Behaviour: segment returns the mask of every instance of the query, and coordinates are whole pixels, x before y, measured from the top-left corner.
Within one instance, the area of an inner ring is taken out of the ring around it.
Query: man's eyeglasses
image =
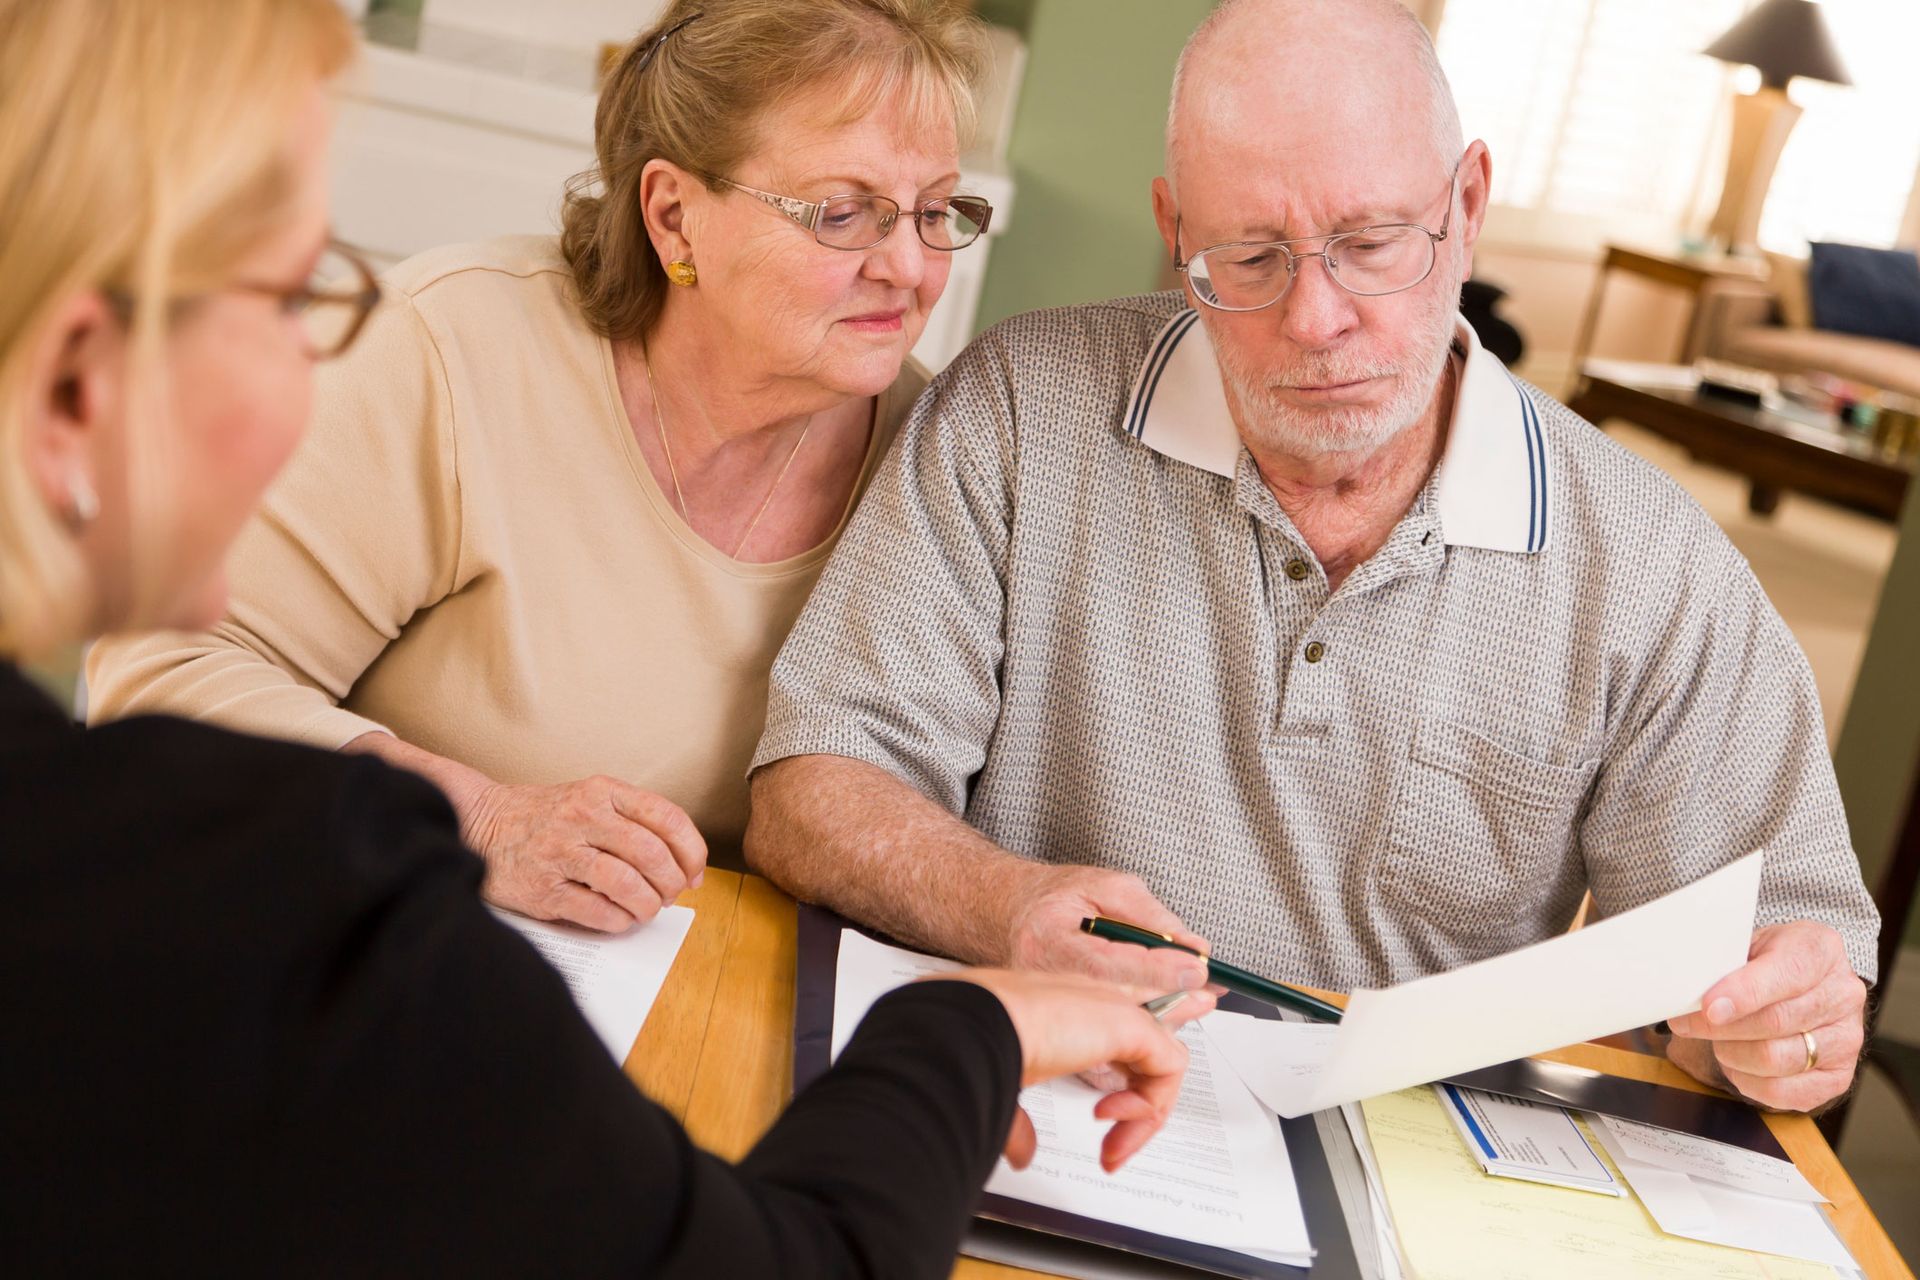
[[[773,207],[810,232],[821,245],[838,250],[859,251],[875,247],[889,235],[904,210],[898,202],[884,196],[856,194],[834,195],[814,204],[717,177],[713,180],[752,196]],[[974,242],[987,230],[992,214],[990,202],[980,197],[954,196],[925,202],[911,209],[914,229],[927,248],[950,253]]]
[[[358,252],[338,242],[329,242],[305,281],[291,289],[283,285],[241,281],[196,294],[182,295],[169,300],[177,307],[220,292],[242,292],[272,298],[282,313],[301,320],[304,351],[311,360],[326,360],[339,356],[354,342],[383,295],[372,268]],[[130,294],[112,293],[108,297],[123,316],[131,315],[134,303]]]
[[[1208,307],[1229,312],[1258,311],[1276,303],[1288,292],[1304,259],[1321,258],[1332,280],[1347,292],[1361,296],[1380,296],[1409,289],[1425,280],[1437,262],[1437,245],[1448,237],[1461,156],[1449,178],[1447,210],[1437,233],[1417,224],[1383,224],[1340,233],[1278,241],[1225,243],[1204,249],[1181,261],[1177,247],[1173,269],[1185,274],[1195,296]],[[1317,241],[1325,242],[1318,252],[1299,252],[1294,246]]]

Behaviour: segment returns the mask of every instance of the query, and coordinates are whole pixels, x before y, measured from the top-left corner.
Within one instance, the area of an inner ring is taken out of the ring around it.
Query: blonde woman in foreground
[[[341,353],[374,301],[370,284],[311,284],[327,249],[324,82],[352,56],[352,33],[330,0],[0,0],[0,1005],[8,1014],[0,1070],[0,1248],[14,1274],[945,1275],[977,1189],[1003,1147],[1023,1160],[1033,1139],[1014,1111],[1020,1084],[1116,1060],[1131,1079],[1101,1103],[1108,1168],[1139,1150],[1174,1102],[1185,1053],[1136,1003],[1142,993],[1042,975],[973,971],[899,991],[878,1004],[838,1060],[737,1167],[708,1156],[621,1075],[538,956],[479,904],[481,869],[437,790],[382,762],[151,716],[83,730],[24,678],[18,664],[98,633],[208,625],[225,608],[222,557],[302,433],[314,360]]]
[[[925,376],[906,359],[947,283],[951,263],[988,225],[991,209],[959,189],[959,151],[978,54],[975,21],[951,0],[675,0],[608,73],[596,121],[597,169],[563,199],[563,232],[433,250],[393,269],[385,301],[352,353],[318,377],[314,436],[235,550],[232,607],[205,632],[99,646],[88,667],[95,719],[159,710],[318,746],[370,752],[427,776],[444,790],[487,868],[486,896],[520,912],[615,931],[656,914],[713,864],[740,870],[748,759],[762,727],[770,665]]]

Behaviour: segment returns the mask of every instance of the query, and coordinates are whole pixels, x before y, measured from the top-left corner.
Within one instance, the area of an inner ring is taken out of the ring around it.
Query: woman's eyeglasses
[[[329,242],[306,281],[294,288],[248,283],[232,284],[231,289],[259,294],[276,299],[282,312],[299,319],[303,328],[306,352],[313,360],[327,360],[341,355],[355,341],[382,295],[372,267],[355,250],[337,242]]]
[[[305,354],[316,361],[338,357],[355,341],[382,295],[372,267],[357,251],[338,242],[329,242],[305,281],[296,286],[241,281],[199,293],[177,296],[169,301],[178,306],[221,292],[242,292],[274,299],[282,313],[300,320]],[[134,305],[131,295],[114,291],[107,296],[124,317],[131,314]]]
[[[816,204],[765,191],[723,178],[714,178],[718,182],[759,199],[814,234],[821,246],[846,251],[859,251],[875,247],[889,235],[904,211],[899,203],[884,196],[857,194],[832,195]],[[930,249],[949,253],[971,244],[987,230],[992,213],[990,202],[980,197],[956,196],[924,202],[911,210],[914,228],[922,242]]]

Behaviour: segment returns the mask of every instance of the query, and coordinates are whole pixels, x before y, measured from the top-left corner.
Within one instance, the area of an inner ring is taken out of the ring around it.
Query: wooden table
[[[1721,280],[1765,281],[1769,271],[1763,260],[1732,257],[1721,254],[1679,254],[1608,244],[1598,267],[1594,285],[1574,344],[1572,366],[1576,376],[1588,355],[1596,332],[1609,276],[1618,271],[1682,290],[1691,294],[1692,308],[1679,357],[1680,363],[1690,363],[1698,354],[1704,337],[1699,331],[1699,299],[1708,284]]]
[[[1863,437],[1806,423],[1729,399],[1663,386],[1640,386],[1586,374],[1567,407],[1595,425],[1618,418],[1646,428],[1686,448],[1695,459],[1746,475],[1750,481],[1749,507],[1756,515],[1771,515],[1782,490],[1793,490],[1863,509],[1890,520],[1898,520],[1913,471],[1913,461],[1883,449]]]
[[[797,923],[793,900],[761,878],[710,869],[702,886],[679,899],[696,910],[695,921],[666,984],[624,1067],[635,1083],[680,1119],[698,1144],[731,1160],[740,1158],[770,1126],[787,1101],[791,1081]],[[1813,1123],[1803,1116],[1768,1115],[1767,1123],[1805,1174],[1833,1202],[1835,1224],[1867,1275],[1877,1280],[1914,1279]],[[1708,1091],[1667,1061],[1597,1045],[1579,1045],[1542,1056],[1610,1073],[1700,1091]],[[953,1274],[965,1280],[1034,1276],[1038,1273],[962,1257]]]

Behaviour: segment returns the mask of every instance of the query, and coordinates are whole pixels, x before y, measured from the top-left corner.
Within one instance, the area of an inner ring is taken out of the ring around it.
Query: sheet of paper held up
[[[491,907],[495,916],[522,935],[563,978],[573,999],[617,1063],[623,1063],[656,1000],[695,916],[692,907],[676,906],[664,908],[652,921],[612,935],[570,926],[539,921]]]
[[[1625,1030],[1696,1010],[1708,987],[1746,963],[1764,855],[1757,851],[1651,903],[1559,937],[1479,962],[1381,990],[1356,990],[1337,1029],[1316,1029],[1289,1022],[1209,1017],[1207,1031],[1257,1097],[1282,1115],[1292,1117]]]
[[[1016,1171],[1002,1159],[986,1185],[988,1192],[1158,1234],[1301,1266],[1310,1265],[1312,1252],[1284,1137],[1278,1124],[1226,1066],[1211,1060],[1205,1038],[1190,1024],[1182,1035],[1191,1057],[1177,1108],[1163,1130],[1121,1170],[1110,1176],[1098,1164],[1099,1144],[1108,1125],[1091,1114],[1100,1092],[1072,1078],[1027,1087],[1019,1098],[1035,1125],[1039,1148],[1027,1170]],[[888,991],[924,975],[960,968],[953,962],[881,944],[853,930],[841,932],[831,1045],[836,1058],[873,1002]]]

